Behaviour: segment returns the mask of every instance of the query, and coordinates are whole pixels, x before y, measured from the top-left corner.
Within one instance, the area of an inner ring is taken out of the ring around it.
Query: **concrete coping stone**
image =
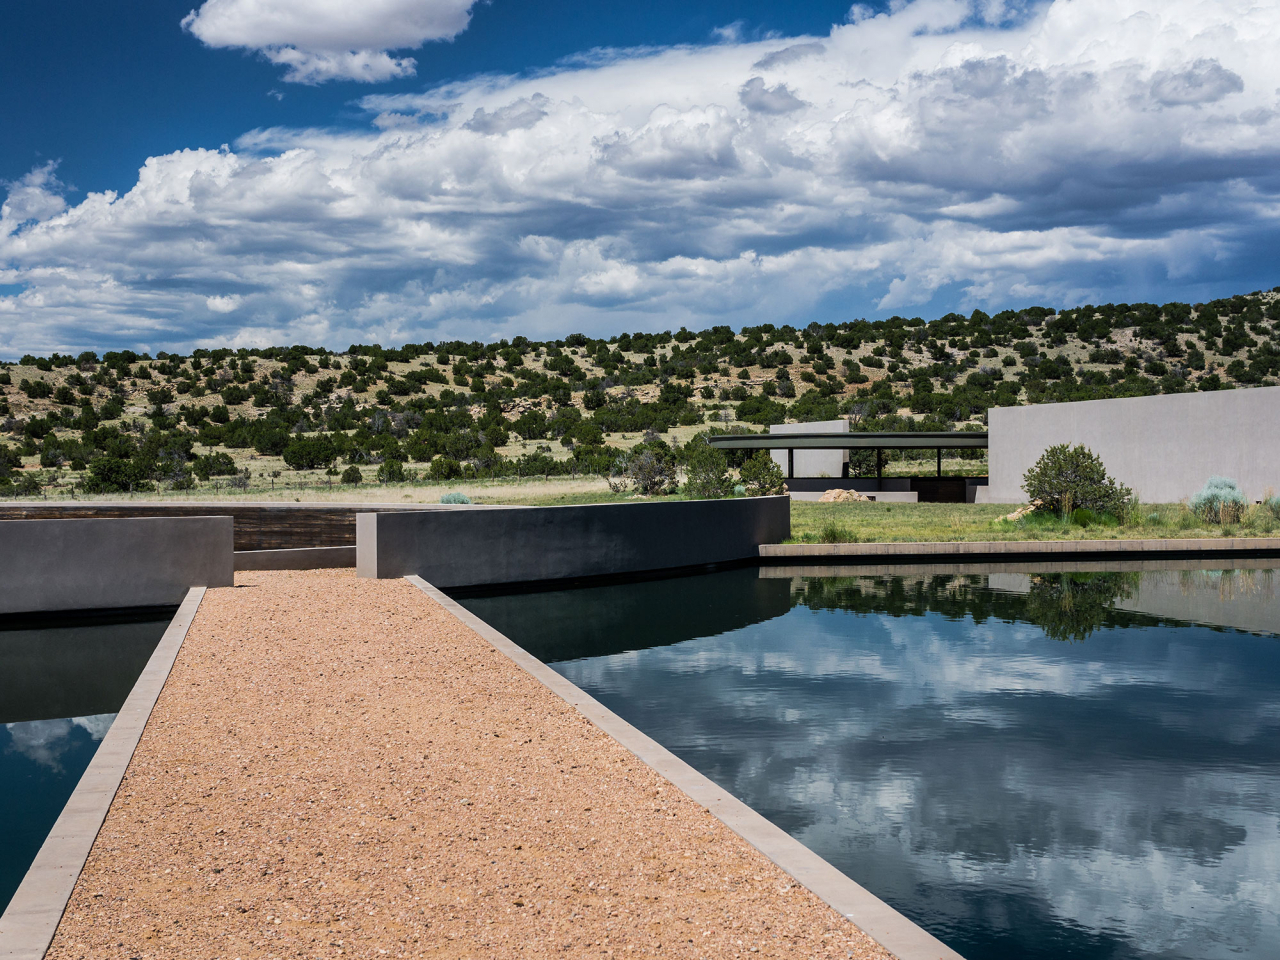
[[[65,908],[168,676],[207,588],[191,587],[188,592],[18,888],[0,920],[0,959],[5,960],[42,960],[61,921]]]
[[[1142,539],[1097,540],[928,542],[888,542],[821,544],[760,544],[759,551],[760,558],[864,558],[872,560],[895,556],[920,557],[944,556],[951,557],[984,557],[996,555],[1023,556],[1076,554],[1090,555],[1109,554],[1189,555],[1202,554],[1238,554],[1249,556],[1280,552],[1280,538],[1256,538]]]
[[[511,661],[581,713],[588,720],[687,795],[797,881],[902,960],[963,960],[962,956],[831,865],[827,861],[616,714],[420,576],[410,575],[405,578],[477,633]]]
[[[928,576],[954,573],[957,565],[954,561],[926,560],[899,561],[892,558],[871,558],[848,563],[832,562],[803,563],[794,558],[779,558],[779,562],[763,562],[756,568],[761,579],[788,579],[814,577],[879,576]],[[1223,559],[1140,557],[1127,556],[1120,559],[1093,558],[1087,559],[1056,558],[1030,561],[1035,573],[1214,571],[1223,570]],[[974,574],[1025,573],[1029,570],[1027,560],[990,559],[963,563],[963,572]],[[1248,563],[1252,569],[1272,570],[1280,568],[1280,558],[1250,558]]]

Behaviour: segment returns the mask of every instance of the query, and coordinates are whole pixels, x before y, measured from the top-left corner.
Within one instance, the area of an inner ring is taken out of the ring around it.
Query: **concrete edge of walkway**
[[[207,588],[191,587],[50,832],[0,920],[0,957],[4,960],[42,960],[58,928],[69,899],[184,640]]]
[[[1222,571],[1224,566],[1247,560],[1249,569],[1272,570],[1280,568],[1280,557],[1170,558],[1127,559],[1094,557],[1081,559],[1020,559],[999,561],[990,559],[966,560],[961,564],[943,559],[925,560],[871,558],[844,562],[841,558],[820,558],[807,562],[800,558],[777,558],[760,562],[756,568],[761,579],[788,579],[812,577],[899,576],[918,576],[968,574],[1029,573],[1044,574],[1088,572],[1124,573],[1131,572]]]
[[[839,543],[831,544],[761,544],[758,556],[770,559],[795,558],[829,558],[853,561],[872,561],[893,559],[964,558],[981,558],[1003,560],[1018,558],[1115,557],[1144,557],[1255,556],[1280,553],[1280,538],[1235,538],[1078,540],[1045,540]]]
[[[835,868],[831,864],[613,712],[421,577],[412,575],[405,578],[510,659],[515,664],[577,710],[592,723],[720,820],[723,824],[901,960],[964,960],[959,954]]]

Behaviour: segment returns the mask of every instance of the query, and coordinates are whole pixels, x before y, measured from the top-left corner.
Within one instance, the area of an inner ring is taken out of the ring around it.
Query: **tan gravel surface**
[[[448,957],[890,957],[888,953],[420,592],[403,581],[357,580],[351,571],[238,573],[235,588],[209,590],[76,888],[48,958]]]

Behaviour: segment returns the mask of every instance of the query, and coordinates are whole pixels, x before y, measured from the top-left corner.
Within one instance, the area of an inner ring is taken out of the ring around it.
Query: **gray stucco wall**
[[[191,586],[230,586],[233,582],[233,522],[231,517],[23,520],[0,521],[0,614],[180,604]]]
[[[772,449],[769,454],[783,472],[784,477],[813,478],[821,477],[840,478],[849,457],[849,450],[793,450],[789,464],[787,449]],[[823,433],[849,434],[849,421],[843,418],[839,420],[773,425],[769,428],[770,434]],[[788,472],[789,465],[795,469],[793,473]]]
[[[357,518],[357,573],[363,577],[392,578],[415,574],[442,588],[562,579],[678,568],[757,557],[758,544],[780,542],[791,533],[788,496],[721,500],[553,507],[512,507],[431,512],[360,514]]]
[[[1250,500],[1260,500],[1268,487],[1280,493],[1280,386],[1214,392],[998,408],[989,410],[989,486],[978,491],[978,502],[1009,503],[1026,502],[1021,479],[1048,446],[1061,443],[1084,444],[1101,457],[1109,473],[1133,489],[1146,502],[1177,502],[1196,493],[1210,476],[1218,475],[1236,479]]]

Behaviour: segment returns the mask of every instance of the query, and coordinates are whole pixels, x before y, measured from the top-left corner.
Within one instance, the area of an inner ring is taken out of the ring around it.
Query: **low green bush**
[[[471,499],[461,492],[454,491],[444,494],[440,500],[440,504],[472,504]]]
[[[849,543],[857,543],[859,538],[845,527],[834,522],[828,522],[821,527],[818,534],[818,542],[826,544]]]
[[[314,436],[298,436],[291,440],[285,448],[282,455],[286,464],[295,470],[327,468],[338,458],[339,452],[329,435],[319,434]]]
[[[1098,524],[1099,520],[1098,514],[1088,508],[1080,507],[1071,512],[1070,518],[1071,522],[1076,525],[1085,528]]]
[[[719,499],[731,492],[732,482],[728,475],[728,462],[724,452],[711,446],[704,437],[699,436],[691,439],[682,452],[684,457],[686,477],[685,494],[692,499]]]
[[[1068,525],[1069,521],[1064,521],[1062,517],[1055,513],[1044,510],[1036,510],[1022,517],[1018,522],[1021,526],[1030,530],[1059,532],[1065,530]]]
[[[1106,513],[1099,513],[1088,508],[1081,507],[1074,510],[1070,517],[1071,523],[1086,529],[1093,526],[1114,527],[1120,525],[1116,517]]]
[[[1175,526],[1180,530],[1190,530],[1195,529],[1201,525],[1200,520],[1189,510],[1184,510],[1178,514]]]
[[[1274,495],[1264,500],[1263,504],[1264,508],[1276,519],[1280,519],[1280,495]]]
[[[18,476],[15,486],[18,495],[27,496],[31,496],[39,494],[43,488],[43,478],[37,473],[26,471]]]
[[[192,468],[196,476],[202,481],[206,481],[215,476],[228,476],[233,475],[238,471],[231,456],[224,452],[217,452],[207,455],[197,456]]]
[[[386,459],[378,468],[376,474],[377,481],[381,483],[392,483],[405,482],[407,478],[403,462],[395,459]]]
[[[782,494],[784,490],[785,479],[780,468],[767,451],[762,450],[745,460],[739,472],[741,483],[747,493],[753,496],[764,496]]]
[[[340,479],[341,483],[346,484],[358,484],[362,482],[363,478],[362,473],[358,467],[354,465],[349,465],[342,473]]]
[[[456,479],[462,475],[462,466],[459,461],[443,455],[439,455],[432,459],[428,468],[428,475],[431,480],[438,481],[444,481]]]

